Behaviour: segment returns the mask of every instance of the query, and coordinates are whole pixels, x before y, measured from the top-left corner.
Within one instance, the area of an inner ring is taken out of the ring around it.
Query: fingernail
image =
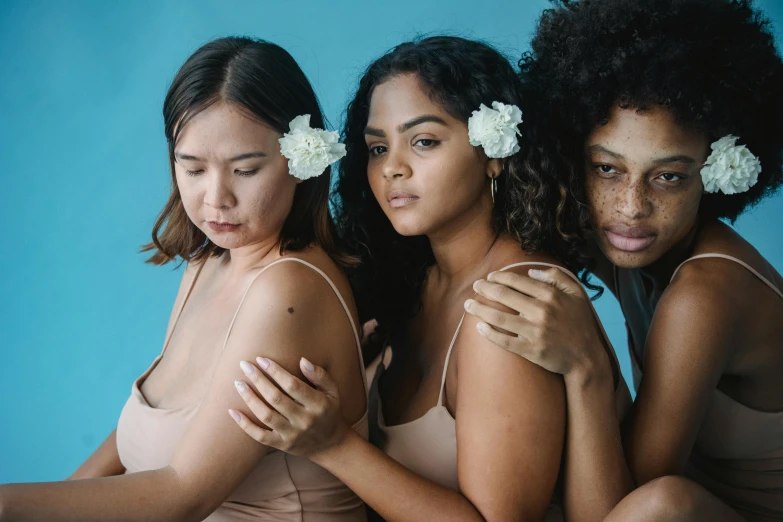
[[[247,388],[246,384],[241,381],[235,380],[234,383],[235,387],[240,393],[244,393],[247,389]]]
[[[478,292],[478,285],[479,287],[480,280],[478,280],[474,282],[473,286],[473,290],[476,292]]]
[[[487,280],[491,281],[494,276],[495,276],[496,272],[492,272],[487,276]]]
[[[269,364],[269,360],[265,358],[259,357],[256,360],[260,367],[265,370],[268,368]]]
[[[229,414],[233,419],[236,423],[240,423],[241,419],[241,417],[238,412],[232,409],[229,409],[228,412]]]
[[[474,300],[473,299],[469,299],[464,302],[464,308],[469,311],[473,305],[474,304]]]
[[[314,372],[315,368],[313,364],[306,359],[307,358],[302,357],[301,360],[306,370],[310,372]]]
[[[241,361],[240,363],[240,367],[243,372],[246,376],[251,377],[253,373],[253,366],[249,363],[245,361]]]
[[[486,332],[488,327],[487,324],[483,322],[479,322],[477,325],[477,329],[478,331],[483,333]]]
[[[529,275],[532,277],[537,278],[541,277],[543,275],[543,271],[542,271],[538,269],[530,269],[529,271]]]

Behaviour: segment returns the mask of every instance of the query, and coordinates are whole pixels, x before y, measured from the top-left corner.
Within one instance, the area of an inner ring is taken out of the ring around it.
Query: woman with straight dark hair
[[[188,262],[170,321],[162,353],[135,383],[115,430],[67,482],[0,485],[0,520],[27,521],[210,521],[249,520],[325,522],[362,522],[365,518],[363,502],[336,478],[310,461],[270,449],[247,438],[226,413],[253,415],[233,389],[243,389],[243,372],[252,374],[249,358],[261,355],[273,358],[294,374],[301,364],[328,367],[345,397],[339,414],[361,438],[367,438],[367,414],[364,370],[356,325],[358,318],[347,278],[340,269],[352,261],[341,251],[328,211],[329,165],[345,152],[333,133],[323,132],[324,122],[316,96],[303,72],[285,50],[271,43],[247,38],[223,38],[204,45],[186,61],[173,81],[164,104],[165,129],[171,163],[172,193],[154,228],[150,263],[161,265],[179,259]]]

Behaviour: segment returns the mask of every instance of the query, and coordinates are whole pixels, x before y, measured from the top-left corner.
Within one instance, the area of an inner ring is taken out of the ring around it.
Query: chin
[[[620,250],[611,245],[600,245],[604,254],[611,263],[620,268],[634,269],[643,268],[652,264],[661,257],[658,252],[651,248],[647,248],[639,251],[632,252]]]
[[[390,220],[393,227],[398,234],[408,237],[415,236],[426,235],[428,229],[422,225],[422,223],[412,219],[398,219],[396,220]]]

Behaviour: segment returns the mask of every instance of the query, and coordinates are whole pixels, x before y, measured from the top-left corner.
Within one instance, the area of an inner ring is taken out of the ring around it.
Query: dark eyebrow
[[[697,162],[695,159],[689,156],[685,155],[674,155],[667,157],[657,159],[653,162],[656,164],[681,163],[687,165],[691,165]]]
[[[246,159],[261,158],[268,157],[265,153],[258,151],[256,152],[244,153],[229,159],[230,162],[240,161]]]
[[[438,124],[446,126],[447,124],[445,120],[435,115],[424,115],[399,125],[396,129],[398,133],[403,133],[412,128],[423,123],[430,122],[438,123]],[[379,137],[386,137],[385,131],[370,127],[366,127],[364,131],[364,135],[371,135]]]
[[[592,145],[588,147],[588,151],[595,152],[600,152],[608,155],[620,160],[626,159],[620,154],[609,150],[600,145]]]
[[[423,115],[400,125],[396,128],[398,133],[403,133],[412,128],[420,124],[427,122],[433,122],[445,126],[448,124],[443,119],[435,115]]]
[[[175,160],[179,161],[182,160],[201,161],[205,161],[202,159],[188,154],[184,154],[176,151],[174,153]]]
[[[229,159],[230,162],[234,162],[239,161],[246,159],[257,158],[262,158],[268,156],[264,153],[259,151],[255,152],[244,153]],[[204,160],[201,158],[187,154],[180,153],[175,151],[174,155],[176,160],[184,160],[199,161],[203,162]]]

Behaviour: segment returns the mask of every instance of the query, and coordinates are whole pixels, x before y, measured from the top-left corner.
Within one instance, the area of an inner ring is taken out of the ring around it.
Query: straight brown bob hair
[[[317,98],[310,83],[292,56],[282,48],[270,42],[244,37],[228,37],[212,41],[198,49],[183,65],[172,82],[164,102],[163,111],[172,180],[172,191],[153,228],[152,242],[143,246],[141,252],[154,251],[147,262],[161,266],[178,258],[196,262],[222,254],[225,250],[211,242],[186,214],[176,181],[174,150],[180,132],[192,117],[218,101],[234,104],[246,113],[283,134],[289,130],[289,122],[299,115],[310,114],[312,127],[325,128],[324,118]],[[329,212],[330,168],[324,174],[301,182],[296,187],[291,210],[282,227],[280,252],[300,250],[312,244],[320,246],[337,263],[344,266],[354,263],[341,247]]]

